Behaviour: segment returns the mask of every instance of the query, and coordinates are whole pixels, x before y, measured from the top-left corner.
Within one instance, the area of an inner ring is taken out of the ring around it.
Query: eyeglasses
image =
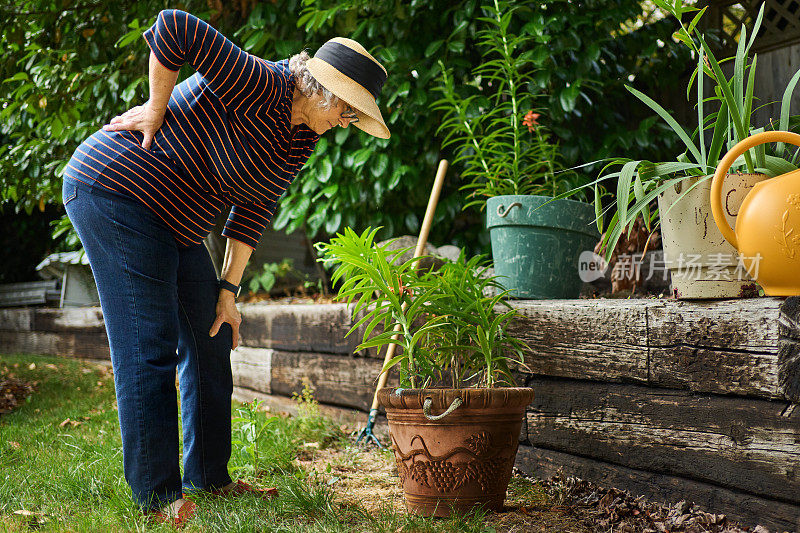
[[[344,112],[340,113],[340,117],[347,119],[351,121],[351,123],[355,123],[359,121],[357,113],[355,109],[348,105],[347,105]]]

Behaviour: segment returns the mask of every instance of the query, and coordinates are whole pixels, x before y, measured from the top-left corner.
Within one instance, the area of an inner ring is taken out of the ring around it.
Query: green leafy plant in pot
[[[696,107],[697,128],[691,133],[683,128],[674,117],[650,97],[632,87],[626,88],[669,125],[687,149],[672,161],[655,162],[617,157],[604,168],[598,180],[565,193],[565,197],[586,187],[594,186],[596,209],[602,232],[602,199],[600,182],[616,179],[616,190],[612,190],[611,218],[602,240],[606,260],[610,257],[623,234],[630,231],[640,216],[649,232],[661,225],[666,266],[670,269],[673,294],[680,298],[714,298],[758,295],[757,287],[744,270],[734,249],[724,241],[711,216],[710,195],[711,179],[725,151],[740,141],[765,129],[752,127],[751,120],[754,110],[757,55],[750,52],[761,24],[764,10],[763,4],[748,39],[746,27],[742,27],[735,57],[718,61],[697,25],[706,9],[699,10],[676,1],[653,0],[657,5],[674,16],[681,26],[674,36],[691,48],[697,61],[686,90],[686,98]],[[739,205],[755,184],[765,179],[797,169],[796,154],[792,157],[783,145],[760,146],[744,154],[734,165],[740,172],[727,175],[724,192],[728,222],[733,226]],[[782,101],[777,129],[786,130],[790,124],[789,108],[792,93],[800,78],[799,70],[787,85]],[[732,62],[732,73],[729,78],[722,70],[725,62]],[[683,22],[683,13],[698,11],[688,24]],[[707,96],[708,81],[712,83],[713,95]],[[655,199],[659,209],[650,207]]]
[[[522,342],[508,334],[508,324],[518,313],[504,301],[504,293],[495,277],[486,275],[487,264],[481,256],[467,260],[464,255],[436,270],[418,271],[419,257],[400,263],[398,259],[408,249],[392,250],[373,242],[377,229],[369,229],[359,234],[348,228],[326,244],[318,244],[321,262],[338,263],[331,280],[339,284],[337,297],[350,303],[354,324],[347,335],[360,331],[364,339],[357,349],[397,345],[399,354],[385,364],[383,372],[398,367],[401,387],[380,389],[377,397],[386,410],[399,475],[409,511],[429,516],[448,516],[480,505],[490,510],[501,510],[514,463],[525,408],[533,399],[533,389],[514,387],[513,367],[524,367]]]
[[[472,80],[459,86],[442,63],[441,99],[433,103],[433,109],[445,112],[439,132],[444,132],[444,147],[453,146],[456,155],[455,161],[466,165],[462,178],[470,181],[462,188],[470,192],[466,208],[475,205],[486,209],[496,272],[511,296],[519,298],[561,298],[578,296],[581,284],[577,266],[580,252],[594,248],[599,236],[594,225],[595,214],[591,205],[573,200],[559,200],[548,203],[556,195],[573,187],[580,178],[575,172],[562,172],[558,145],[539,121],[545,119],[536,113],[532,79],[537,67],[531,50],[526,50],[530,39],[546,39],[546,35],[513,35],[509,28],[519,7],[495,0],[493,4],[482,7],[487,16],[479,19],[487,26],[478,32],[484,60],[472,71]]]

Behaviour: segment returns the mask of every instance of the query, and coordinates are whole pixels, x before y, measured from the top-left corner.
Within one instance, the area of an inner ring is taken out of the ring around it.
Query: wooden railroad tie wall
[[[110,359],[109,348],[102,312],[99,307],[58,309],[52,308],[26,307],[28,308],[0,308],[0,353],[21,353],[58,355],[96,359]]]
[[[800,411],[793,410],[797,397],[798,308],[796,299],[761,298],[757,299],[697,302],[662,300],[571,300],[517,303],[524,316],[513,329],[527,341],[531,349],[526,360],[531,372],[520,376],[537,391],[535,403],[529,408],[518,463],[526,470],[545,478],[559,471],[665,501],[689,500],[753,526],[759,523],[773,530],[796,531],[800,514]]]
[[[758,298],[743,300],[695,302],[653,299],[514,301],[522,316],[512,327],[528,344],[527,372],[518,371],[518,382],[535,388],[537,397],[528,411],[522,433],[518,467],[545,478],[559,471],[670,503],[686,499],[750,525],[761,524],[773,530],[797,531],[800,514],[800,410],[793,409],[800,396],[800,306],[797,299]],[[367,411],[382,361],[374,351],[353,353],[361,336],[343,337],[351,325],[345,305],[242,305],[241,347],[231,354],[237,390],[288,396],[309,384],[321,403]],[[0,310],[0,352],[48,353],[84,357],[109,357],[99,308],[58,310],[30,308]]]

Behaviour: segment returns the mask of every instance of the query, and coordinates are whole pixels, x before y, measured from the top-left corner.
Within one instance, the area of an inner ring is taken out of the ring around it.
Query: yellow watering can
[[[763,143],[782,142],[800,146],[800,135],[784,131],[770,131],[754,135],[736,144],[722,159],[713,178],[710,196],[714,219],[722,234],[731,245],[738,250],[742,264],[769,296],[791,296],[800,295],[800,169],[757,183],[743,200],[737,216],[735,233],[725,219],[721,195],[723,182],[733,162],[748,150]]]

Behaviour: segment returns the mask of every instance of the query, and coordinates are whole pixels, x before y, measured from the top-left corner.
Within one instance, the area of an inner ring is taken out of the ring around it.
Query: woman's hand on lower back
[[[142,143],[142,148],[149,149],[156,133],[163,123],[164,112],[156,109],[148,103],[142,105],[133,107],[124,113],[113,118],[110,123],[103,126],[103,130],[110,131],[130,130],[135,131],[141,131],[144,136]]]
[[[239,336],[239,326],[242,320],[241,316],[235,304],[234,294],[226,290],[221,290],[216,307],[216,318],[209,332],[209,336],[215,336],[223,323],[229,323],[232,329],[232,350],[238,346]]]

